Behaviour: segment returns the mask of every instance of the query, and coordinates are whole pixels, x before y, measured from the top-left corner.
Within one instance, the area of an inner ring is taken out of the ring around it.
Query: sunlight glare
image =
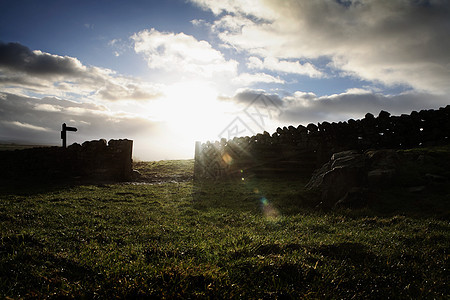
[[[212,83],[197,81],[189,81],[170,85],[164,93],[164,97],[148,104],[148,113],[151,118],[163,123],[164,127],[167,132],[160,133],[165,136],[167,144],[174,146],[179,147],[180,152],[193,154],[194,145],[195,141],[219,140],[218,136],[223,129],[232,119],[233,104],[218,100],[218,92]]]

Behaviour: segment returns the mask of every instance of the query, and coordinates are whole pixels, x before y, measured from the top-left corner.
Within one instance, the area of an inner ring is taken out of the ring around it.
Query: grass
[[[136,164],[144,179],[138,184],[97,184],[76,186],[26,187],[15,189],[4,187],[0,190],[0,298],[56,298],[60,297],[113,298],[376,298],[448,298],[450,226],[447,216],[430,210],[418,215],[417,209],[399,206],[388,210],[384,208],[327,212],[310,209],[315,195],[304,190],[305,178],[246,178],[234,181],[194,183],[192,179],[193,160],[140,163]],[[446,194],[421,195],[423,201],[439,202]],[[394,201],[395,191],[387,192],[380,195]]]

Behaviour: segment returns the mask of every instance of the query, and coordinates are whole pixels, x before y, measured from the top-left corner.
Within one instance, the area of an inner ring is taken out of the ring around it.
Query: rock
[[[426,190],[426,186],[413,186],[415,187],[411,187],[407,189],[408,192],[413,193],[420,193]]]
[[[322,201],[325,205],[332,206],[341,198],[352,188],[357,187],[364,185],[365,178],[364,173],[362,169],[357,167],[351,167],[350,165],[345,167],[338,167],[331,170],[324,175],[321,188]]]
[[[306,187],[309,189],[318,189],[321,193],[322,202],[326,205],[332,206],[349,191],[350,188],[363,185],[365,181],[364,166],[364,156],[356,151],[351,150],[333,154],[331,160],[325,164],[319,169],[315,171]]]
[[[381,110],[378,116],[379,119],[388,119],[390,117],[390,113],[385,111]]]
[[[434,183],[442,183],[447,181],[448,180],[447,177],[442,176],[429,173],[427,173],[426,175],[425,173],[425,178],[431,182]]]
[[[358,187],[354,187],[349,190],[341,199],[336,202],[335,207],[336,208],[361,208],[367,205],[369,201],[369,189],[365,188]]]
[[[331,162],[326,162],[322,167],[315,170],[312,175],[310,180],[309,181],[306,186],[307,189],[318,189],[321,185],[322,184],[324,175],[327,173],[330,169]]]
[[[107,143],[105,139],[99,139],[101,140],[86,141],[82,143],[82,148],[79,148],[86,152],[96,153],[105,151],[105,150],[107,147]]]
[[[348,151],[337,152],[339,153],[334,153],[331,158],[332,161],[335,160],[351,155],[358,154],[358,151],[354,150],[346,150]]]
[[[365,118],[366,119],[370,120],[374,120],[374,115],[370,113],[366,113]]]
[[[142,178],[142,174],[137,170],[133,169],[132,172],[132,180],[138,180]]]
[[[365,153],[366,156],[369,161],[370,167],[372,169],[395,169],[398,167],[399,163],[399,158],[398,153],[394,150],[388,149],[385,149],[381,150],[370,150]]]
[[[74,151],[79,151],[82,147],[81,145],[77,143],[74,143],[66,148],[69,150]]]
[[[372,170],[367,173],[368,185],[373,188],[374,187],[387,187],[391,186],[393,180],[396,173],[396,169],[374,169],[376,170]]]
[[[307,128],[309,132],[317,132],[318,128],[317,125],[316,125],[312,123],[311,123],[307,125]]]
[[[337,168],[340,167],[346,168],[350,166],[350,167],[355,168],[360,168],[364,167],[365,164],[363,155],[358,153],[355,151],[346,151],[342,152],[333,154],[332,158],[331,159],[331,169]]]
[[[392,183],[397,171],[399,164],[399,157],[396,151],[392,150],[372,150],[362,154],[355,150],[349,150],[333,154],[330,160],[314,172],[306,187],[307,189],[320,191],[321,196],[322,206],[349,206],[356,207],[367,203],[361,193],[369,188],[382,188],[389,187]]]
[[[297,128],[298,131],[301,132],[307,132],[307,128],[305,126],[301,125],[300,124]]]

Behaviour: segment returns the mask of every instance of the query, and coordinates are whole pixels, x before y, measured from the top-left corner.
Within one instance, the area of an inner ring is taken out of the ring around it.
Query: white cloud
[[[267,69],[272,71],[276,71],[280,72],[293,74],[304,75],[311,77],[316,78],[324,77],[325,75],[310,63],[306,63],[302,64],[298,61],[294,61],[280,60],[276,58],[272,57],[268,57],[264,58],[264,61],[254,56],[250,56],[248,60],[247,66],[252,69]]]
[[[272,11],[266,7],[260,4],[260,0],[244,0],[246,1],[238,0],[192,0],[190,1],[205,9],[211,10],[215,15],[219,15],[224,12],[231,12],[233,13],[244,12],[251,15],[258,16],[262,16],[266,18],[270,18]]]
[[[20,128],[22,128],[34,131],[43,131],[45,132],[50,131],[49,129],[44,127],[32,125],[33,124],[24,123],[16,121],[3,121],[4,123],[19,127]]]
[[[202,19],[194,19],[190,21],[193,26],[201,27],[199,26],[208,26],[208,27],[212,25],[210,24],[206,21]]]
[[[192,36],[181,33],[176,34],[174,33],[162,32],[153,29],[142,31],[133,35],[134,45],[135,52],[144,54],[149,67],[153,69],[162,69],[174,72],[183,72],[192,73],[199,76],[211,77],[214,74],[223,73],[236,74],[238,63],[233,60],[226,60],[221,52],[216,50],[207,41],[200,41]]]
[[[56,112],[58,112],[62,110],[62,107],[58,105],[53,105],[49,104],[39,103],[34,106],[34,109],[41,111]]]
[[[255,0],[250,3],[243,0],[191,0],[195,3],[214,12],[218,18],[211,27],[222,41],[235,49],[265,58],[275,58],[281,62],[288,59],[303,60],[327,57],[331,62],[330,66],[335,68],[343,74],[354,76],[358,78],[388,85],[408,85],[416,90],[442,94],[450,92],[450,41],[448,35],[450,24],[450,3],[444,0],[426,1],[398,0],[383,1],[375,0],[354,1],[306,0]],[[284,64],[280,69],[296,69],[292,64]]]
[[[281,84],[285,83],[285,81],[279,77],[275,77],[271,75],[263,73],[259,73],[251,74],[247,73],[243,73],[233,79],[233,83],[234,83],[246,86],[251,85],[255,83],[276,83]]]

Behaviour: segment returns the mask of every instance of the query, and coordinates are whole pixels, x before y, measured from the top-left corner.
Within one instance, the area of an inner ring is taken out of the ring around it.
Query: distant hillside
[[[55,145],[34,145],[24,144],[6,143],[0,143],[0,151],[9,151],[26,149],[40,147],[50,147]]]

